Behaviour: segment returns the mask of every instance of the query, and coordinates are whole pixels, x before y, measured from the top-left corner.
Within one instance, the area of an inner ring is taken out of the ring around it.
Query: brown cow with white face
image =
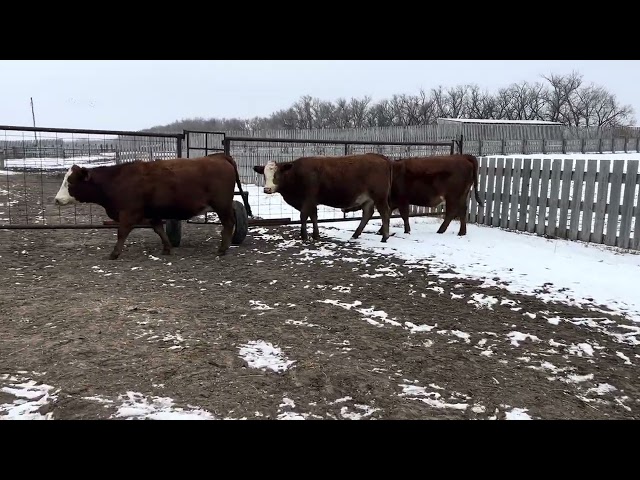
[[[391,211],[398,209],[403,220],[405,233],[410,233],[409,216],[409,205],[435,208],[444,201],[446,204],[445,219],[436,233],[443,234],[453,219],[458,217],[460,221],[459,237],[466,235],[466,228],[469,192],[474,186],[476,202],[482,205],[477,186],[478,164],[476,157],[468,154],[456,154],[439,156],[419,157],[410,157],[397,160],[393,162],[393,184],[389,201]],[[381,229],[378,234],[382,233]]]
[[[116,244],[109,258],[115,260],[120,256],[126,239],[135,225],[149,219],[154,230],[160,237],[163,247],[163,254],[171,254],[171,245],[162,225],[164,219],[186,220],[209,211],[216,212],[223,226],[222,237],[218,255],[224,254],[230,246],[235,228],[235,217],[233,208],[234,181],[242,193],[236,162],[229,156],[219,153],[199,158],[187,159],[180,158],[153,162],[139,161],[117,165],[86,168],[74,165],[69,169],[55,198],[55,205],[64,206],[77,202],[98,204],[103,207],[110,218],[119,223]]]
[[[369,153],[365,154],[331,157],[302,157],[292,161],[277,164],[271,160],[265,166],[253,166],[254,171],[265,176],[264,192],[268,194],[280,193],[286,203],[300,211],[301,225],[301,239],[307,240],[307,218],[311,218],[313,225],[313,240],[320,239],[317,220],[317,205],[323,205],[348,211],[363,210],[362,220],[352,236],[353,240],[358,238],[374,212],[374,205],[382,217],[382,242],[386,242],[389,236],[390,209],[388,201],[392,180],[392,170],[391,161],[384,155]]]

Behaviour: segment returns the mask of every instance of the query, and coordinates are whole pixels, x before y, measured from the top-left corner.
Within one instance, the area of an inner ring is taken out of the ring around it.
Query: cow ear
[[[293,164],[294,163],[289,162],[287,163],[282,164],[279,166],[281,172],[285,172],[292,168]]]
[[[81,175],[81,179],[84,181],[90,181],[91,177],[91,171],[88,169],[84,167],[81,167],[80,170]]]
[[[259,174],[264,174],[264,166],[258,165],[254,166],[253,165],[253,170]]]

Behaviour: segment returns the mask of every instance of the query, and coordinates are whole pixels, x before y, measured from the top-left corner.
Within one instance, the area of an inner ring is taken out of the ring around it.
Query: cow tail
[[[389,179],[389,184],[388,197],[389,209],[391,206],[391,200],[393,185],[393,160],[391,159],[390,158],[389,165],[390,174]]]
[[[475,194],[475,198],[477,202],[480,206],[484,206],[480,198],[478,190],[478,162],[476,157],[468,154],[467,157],[471,162],[473,166],[473,183]]]
[[[249,203],[245,200],[244,196],[244,192],[242,188],[237,164],[233,158],[229,155],[225,155],[227,160],[234,168],[235,173],[236,183],[240,192],[242,196],[243,201],[247,214],[247,216],[252,217],[252,212]]]

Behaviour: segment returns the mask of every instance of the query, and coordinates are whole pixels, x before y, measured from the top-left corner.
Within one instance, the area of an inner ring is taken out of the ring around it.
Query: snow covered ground
[[[429,263],[430,274],[452,270],[457,273],[440,273],[443,278],[472,278],[482,280],[485,286],[498,286],[503,280],[509,283],[504,287],[511,292],[537,296],[547,301],[557,301],[580,306],[605,305],[614,312],[625,315],[640,323],[640,300],[635,279],[640,278],[640,254],[620,253],[599,245],[561,240],[550,240],[529,234],[510,232],[495,228],[468,224],[466,237],[457,237],[458,223],[453,221],[445,234],[436,234],[442,220],[434,218],[411,218],[412,234],[404,234],[401,228],[391,226],[395,235],[384,245],[376,234],[380,221],[371,221],[361,238],[354,241],[349,239],[357,222],[339,222],[332,224],[321,224],[321,233],[331,238],[353,242],[359,246],[381,253],[393,254],[412,264]],[[535,293],[538,289],[547,287],[549,293]]]
[[[108,152],[99,154],[92,155],[72,156],[63,158],[53,157],[42,158],[34,157],[15,159],[9,159],[5,160],[5,168],[12,169],[14,174],[17,169],[26,169],[56,170],[68,168],[75,164],[79,166],[90,167],[111,165],[115,164],[116,152]]]
[[[404,235],[401,219],[392,219],[391,230],[394,234],[385,245],[375,233],[379,228],[381,220],[371,220],[360,238],[354,242],[350,238],[358,223],[353,221],[318,224],[325,237],[352,242],[362,248],[374,250],[379,253],[394,254],[412,264],[429,263],[430,272],[453,270],[455,274],[440,274],[444,277],[458,276],[483,280],[486,287],[495,286],[505,281],[509,291],[574,305],[605,305],[613,311],[640,322],[640,301],[635,280],[640,277],[640,255],[620,252],[602,245],[564,240],[552,240],[530,234],[511,232],[497,228],[468,224],[466,237],[457,237],[459,222],[453,221],[443,236],[436,233],[442,221],[438,218],[410,217],[412,232]],[[299,213],[285,203],[280,195],[267,195],[261,192],[263,187],[248,186],[250,206],[264,218],[288,217],[299,221]],[[343,213],[338,210],[324,207],[318,211],[319,218],[341,218]],[[535,293],[545,287],[549,293]],[[310,222],[307,227],[310,234],[311,228]]]

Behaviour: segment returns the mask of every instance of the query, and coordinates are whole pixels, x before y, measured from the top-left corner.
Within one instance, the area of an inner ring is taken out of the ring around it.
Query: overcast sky
[[[416,94],[421,87],[427,90],[440,84],[446,87],[467,83],[475,83],[492,91],[513,82],[541,80],[541,74],[568,73],[573,69],[583,73],[585,81],[602,85],[615,94],[622,103],[631,104],[640,124],[640,60],[613,61],[431,61],[427,60],[379,61],[284,60],[226,61],[26,61],[0,61],[0,124],[32,126],[30,96],[34,101],[37,126],[73,128],[135,130],[193,117],[241,117],[266,116],[276,110],[288,107],[301,96],[307,94],[327,100],[370,95],[374,101],[389,97],[396,93]]]

